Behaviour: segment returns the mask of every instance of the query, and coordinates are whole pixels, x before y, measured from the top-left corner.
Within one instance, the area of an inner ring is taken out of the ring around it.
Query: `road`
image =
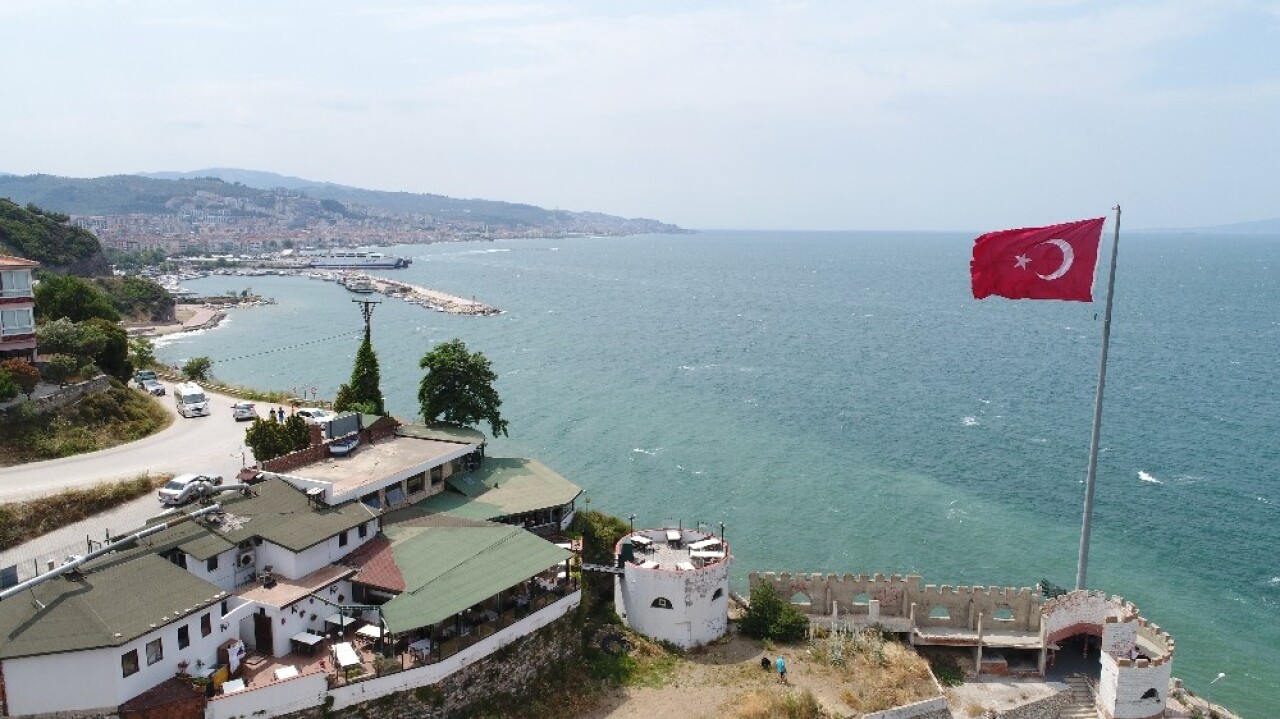
[[[232,421],[230,407],[237,400],[229,396],[206,392],[210,401],[211,415],[206,417],[184,418],[177,415],[172,398],[172,385],[167,385],[168,396],[153,398],[177,418],[172,425],[159,433],[138,441],[83,455],[10,467],[0,468],[0,503],[18,501],[48,494],[67,488],[89,486],[103,481],[133,477],[144,472],[177,474],[185,472],[215,473],[232,479],[244,464],[255,461],[251,452],[244,444],[244,432],[249,423]]]

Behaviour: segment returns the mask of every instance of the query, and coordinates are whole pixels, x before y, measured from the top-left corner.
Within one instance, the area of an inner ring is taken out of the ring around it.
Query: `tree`
[[[751,590],[750,607],[740,623],[740,628],[743,633],[758,639],[768,639],[786,642],[796,642],[805,638],[809,624],[808,618],[779,596],[771,583],[761,583]]]
[[[118,323],[120,316],[107,296],[88,282],[70,275],[62,276],[49,273],[42,273],[39,284],[35,287],[35,315],[38,320],[43,321],[64,318],[77,322],[96,317]]]
[[[18,384],[9,372],[0,367],[0,402],[6,402],[12,399],[18,395],[21,389]]]
[[[75,322],[65,317],[39,325],[36,330],[37,343],[42,352],[50,354],[66,354],[86,360],[91,360],[105,350],[109,338],[98,327]]]
[[[260,461],[267,461],[307,447],[310,443],[310,430],[305,421],[300,416],[294,415],[287,418],[284,423],[256,418],[246,432],[245,444],[251,448],[255,457]]]
[[[157,361],[154,352],[154,345],[147,337],[137,337],[129,342],[129,360],[136,369],[142,369],[149,368],[155,365]]]
[[[11,358],[0,363],[0,371],[7,373],[18,386],[22,393],[28,396],[28,400],[38,384],[40,379],[39,371],[30,363],[20,358]]]
[[[385,414],[384,402],[380,388],[380,373],[378,360],[371,344],[370,330],[366,327],[364,338],[356,354],[350,382],[341,386],[334,404],[335,412],[355,411],[381,415]]]
[[[60,385],[64,384],[78,372],[82,366],[75,356],[64,354],[54,354],[46,358],[43,369],[43,376],[49,381]]]
[[[133,366],[129,359],[129,344],[127,332],[113,322],[98,318],[92,318],[81,323],[84,332],[96,332],[104,338],[103,348],[97,354],[92,356],[94,363],[104,372],[124,382],[128,382],[133,372]]]
[[[419,397],[422,416],[426,422],[441,421],[457,425],[472,426],[482,421],[488,421],[493,436],[507,435],[507,423],[499,414],[501,401],[493,385],[497,377],[491,368],[489,360],[480,352],[471,353],[460,339],[454,339],[437,346],[422,357],[419,366],[427,371],[420,384]]]
[[[182,375],[187,379],[193,381],[206,381],[210,378],[211,361],[209,357],[205,356],[199,356],[190,359],[185,363],[181,369]]]

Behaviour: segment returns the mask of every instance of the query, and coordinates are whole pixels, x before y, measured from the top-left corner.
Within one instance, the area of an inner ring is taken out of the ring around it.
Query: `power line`
[[[362,331],[353,331],[316,339],[294,344],[221,359],[211,360],[211,363],[222,363],[235,361],[290,350],[352,336],[360,335]]]

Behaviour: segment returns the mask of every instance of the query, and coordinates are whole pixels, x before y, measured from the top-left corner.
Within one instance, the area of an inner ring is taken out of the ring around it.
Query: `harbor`
[[[397,299],[432,310],[449,314],[471,316],[486,316],[500,314],[500,309],[474,299],[468,299],[397,280],[373,276],[355,272],[341,272],[308,270],[295,273],[305,277],[326,281],[338,282],[354,292],[365,294],[370,292],[382,294],[389,299]]]

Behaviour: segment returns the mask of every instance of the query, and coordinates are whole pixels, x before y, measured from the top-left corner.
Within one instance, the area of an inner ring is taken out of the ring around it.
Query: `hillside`
[[[67,215],[40,209],[32,204],[24,208],[7,199],[0,199],[0,253],[14,255],[41,262],[43,269],[85,276],[111,274],[98,239],[92,233],[71,224]]]
[[[535,230],[548,233],[588,233],[617,234],[681,232],[679,227],[654,220],[611,216],[599,213],[550,210],[530,205],[489,200],[452,198],[439,195],[369,190],[249,170],[216,168],[186,173],[164,172],[83,179],[48,175],[0,176],[0,194],[21,202],[30,202],[75,216],[168,215],[207,211],[215,206],[219,216],[261,217],[295,229],[312,228],[312,223],[375,218],[380,224],[397,223],[420,229],[487,227],[521,231]]]

